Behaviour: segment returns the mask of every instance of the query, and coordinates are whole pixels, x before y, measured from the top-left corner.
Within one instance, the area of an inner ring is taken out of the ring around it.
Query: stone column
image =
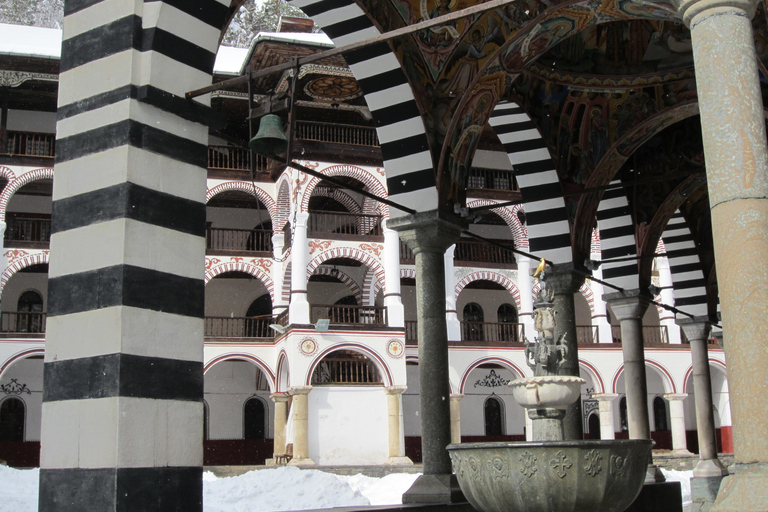
[[[450,393],[446,318],[444,254],[447,248],[458,240],[461,228],[466,226],[466,221],[453,215],[434,211],[430,211],[388,220],[388,227],[397,231],[415,254],[418,334],[420,397],[420,408],[422,431],[423,474],[403,496],[403,503],[445,503],[463,499],[452,469],[451,462],[446,447],[450,442]]]
[[[768,299],[768,274],[764,270],[768,255],[768,163],[763,105],[751,21],[758,2],[754,0],[688,0],[678,2],[680,15],[691,31],[710,203],[715,256],[718,263],[718,288],[725,336],[734,443],[735,476],[723,480],[713,511],[764,511],[768,502],[768,395],[765,391],[765,380],[768,357],[760,334],[768,331],[768,315],[764,312]]]
[[[601,440],[611,440],[615,439],[614,400],[620,396],[618,394],[606,393],[593,395],[593,398],[597,400],[599,404],[599,411]]]
[[[546,286],[554,292],[554,306],[555,322],[554,339],[558,340],[564,335],[568,352],[564,363],[558,370],[559,375],[579,376],[578,352],[575,316],[574,294],[578,292],[584,281],[584,274],[573,272],[573,264],[565,264],[546,271]],[[568,407],[563,423],[564,440],[583,440],[583,423],[581,403],[581,397]]]
[[[407,390],[407,386],[394,386],[386,388],[388,412],[388,435],[389,457],[386,464],[393,465],[413,465],[413,463],[405,454],[404,441],[402,427],[402,410],[401,406],[402,394]]]
[[[716,479],[718,487],[721,479],[728,474],[727,470],[718,459],[712,393],[711,379],[708,354],[707,340],[710,328],[710,324],[707,318],[680,318],[678,322],[689,341],[693,363],[693,383],[695,395],[695,406],[700,459],[693,471],[694,477]]]
[[[670,426],[671,430],[673,454],[678,455],[691,455],[687,448],[685,417],[683,400],[689,395],[685,394],[665,394],[664,397],[670,404]]]
[[[385,281],[384,304],[387,309],[387,319],[389,327],[404,327],[404,309],[401,298],[400,279],[400,262],[399,239],[397,232],[386,227],[386,220],[382,221],[384,237],[384,252],[383,263],[385,275]]]
[[[289,395],[286,393],[274,393],[269,396],[275,404],[274,415],[274,437],[273,456],[276,457],[286,454],[286,429]],[[273,458],[272,464],[275,463]]]
[[[293,243],[291,251],[291,296],[289,308],[289,324],[310,324],[310,307],[307,298],[307,285],[308,281],[306,271],[309,256],[307,242],[307,224],[309,213],[300,212],[295,215],[295,223],[293,227]]]
[[[288,465],[302,466],[315,465],[315,462],[309,458],[308,449],[308,395],[313,387],[310,386],[303,386],[299,387],[292,387],[287,390],[292,397],[293,419],[293,457]]]
[[[451,443],[456,444],[461,443],[461,421],[460,400],[465,396],[462,394],[452,394],[450,397],[451,429]]]
[[[617,292],[603,295],[603,299],[609,304],[616,318],[620,321],[622,341],[622,349],[624,361],[624,380],[627,403],[627,420],[630,439],[651,439],[650,429],[646,373],[642,332],[642,318],[649,304],[649,299],[644,291],[638,290],[627,290],[622,292]],[[659,482],[664,481],[663,473],[655,466],[650,464],[646,483]]]
[[[456,245],[452,244],[446,251],[444,256],[445,274],[445,286],[447,337],[448,341],[455,341],[459,342],[462,340],[461,325],[458,318],[455,291],[456,282],[455,278],[454,255]]]

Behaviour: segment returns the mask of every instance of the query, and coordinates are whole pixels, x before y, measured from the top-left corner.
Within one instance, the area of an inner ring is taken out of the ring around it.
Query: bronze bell
[[[279,116],[272,114],[268,114],[261,118],[258,133],[249,141],[249,148],[256,153],[266,156],[285,155],[287,148],[287,138],[283,129],[283,123]]]

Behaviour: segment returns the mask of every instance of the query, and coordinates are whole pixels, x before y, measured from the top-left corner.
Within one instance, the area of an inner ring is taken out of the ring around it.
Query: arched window
[[[484,339],[483,332],[484,313],[482,308],[478,303],[470,302],[464,306],[463,313],[463,322],[464,340],[469,341],[480,341]]]
[[[668,426],[667,417],[667,411],[665,402],[663,398],[656,396],[653,401],[654,421],[655,431],[665,431],[669,430]]]
[[[504,303],[497,309],[497,317],[499,336],[499,341],[519,341],[519,338],[517,330],[518,316],[517,311],[513,305],[508,303]]]
[[[484,407],[485,433],[486,436],[499,436],[504,434],[503,422],[504,414],[504,409],[502,401],[498,397],[492,396],[485,401]]]
[[[0,403],[0,441],[17,442],[22,442],[24,438],[25,410],[25,404],[20,398],[10,397]]]
[[[362,354],[347,350],[337,350],[324,357],[316,367],[312,376],[312,385],[367,384],[381,385],[383,382],[377,367],[369,358]]]
[[[41,333],[43,317],[42,313],[43,309],[43,301],[42,296],[36,291],[30,290],[23,293],[20,297],[17,304],[17,310],[18,314],[17,321],[17,332]]]
[[[244,413],[244,439],[265,439],[266,429],[266,411],[263,400],[255,397],[251,397],[245,402]]]
[[[627,407],[626,395],[620,399],[619,405],[620,419],[620,431],[624,432],[628,430]]]
[[[601,433],[600,420],[598,414],[593,413],[589,415],[587,425],[588,423],[588,427],[589,439],[596,440],[601,439]]]
[[[246,312],[245,329],[245,337],[271,337],[271,332],[268,325],[272,322],[272,301],[268,292],[253,301]]]

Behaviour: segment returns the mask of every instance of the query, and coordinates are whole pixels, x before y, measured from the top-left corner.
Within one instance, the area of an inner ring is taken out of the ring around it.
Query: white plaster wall
[[[386,396],[383,386],[315,386],[308,396],[309,418],[308,425],[309,447],[309,457],[320,465],[367,465],[384,464],[388,457],[388,429]]]
[[[266,287],[257,279],[228,278],[219,276],[214,278],[207,283],[205,289],[205,316],[227,316],[244,317],[248,308],[256,298],[268,293]]]
[[[269,397],[270,392],[263,379],[259,368],[249,361],[222,361],[216,364],[206,372],[204,380],[204,398],[208,406],[209,414],[208,429],[209,439],[243,439],[243,413],[245,402],[250,398],[254,396],[260,397],[266,406],[267,413],[265,434],[267,438],[273,438],[274,426],[274,404]]]
[[[48,284],[47,273],[25,272],[18,272],[12,276],[6,284],[2,291],[2,309],[5,311],[16,311],[18,306],[18,300],[22,293],[31,290],[38,292],[42,296],[43,302],[43,311],[47,311],[47,288]]]
[[[26,389],[30,389],[30,393],[12,394],[0,393],[0,402],[4,399],[11,396],[19,398],[24,402],[26,411],[24,441],[40,441],[43,379],[43,358],[27,358],[15,362],[3,373],[0,384],[8,386],[12,379],[16,379],[18,385],[26,385]]]
[[[404,436],[421,436],[421,431],[420,406],[419,393],[420,395],[419,376],[419,366],[416,364],[406,364],[407,389],[402,396],[402,401],[404,428]]]
[[[337,301],[349,295],[353,294],[351,290],[346,284],[338,282],[321,282],[311,281],[307,283],[308,300],[311,305],[332,305]]]
[[[16,193],[10,198],[6,212],[46,214],[51,214],[52,206],[52,198],[49,196],[35,196]]]
[[[9,110],[8,114],[7,129],[13,131],[41,132],[42,133],[56,133],[56,112],[24,111],[26,110]]]
[[[212,227],[217,228],[244,229],[251,230],[262,223],[270,220],[269,213],[264,205],[260,209],[240,208],[228,208],[210,207],[206,209],[206,216],[207,222],[210,222]],[[256,201],[255,196],[252,200]],[[245,194],[243,191],[239,193]]]

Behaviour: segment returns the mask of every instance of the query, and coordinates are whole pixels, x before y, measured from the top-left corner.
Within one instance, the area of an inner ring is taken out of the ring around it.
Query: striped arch
[[[10,182],[16,179],[16,176],[13,170],[7,167],[0,165],[0,177],[4,178]]]
[[[269,213],[270,219],[273,223],[273,230],[278,230],[276,225],[277,209],[277,205],[268,192],[250,182],[240,181],[229,181],[218,185],[208,190],[206,194],[206,203],[210,202],[213,197],[219,194],[229,191],[237,191],[245,193],[255,197],[266,207]]]
[[[491,115],[489,122],[496,132],[506,151],[512,165],[525,202],[526,223],[528,232],[529,250],[533,253],[556,263],[572,262],[571,236],[568,215],[563,198],[548,199],[549,196],[562,193],[556,167],[547,148],[546,143],[531,119],[517,103],[502,101],[495,108]]]
[[[387,198],[388,194],[385,186],[367,170],[354,165],[342,164],[327,167],[321,171],[323,175],[330,176],[341,176],[350,177],[364,184],[369,191],[383,198]],[[315,189],[322,180],[317,177],[312,177],[304,190],[301,203],[301,212],[308,212],[309,201]],[[388,206],[381,203],[377,203],[378,211],[384,216],[388,216]]]
[[[347,286],[355,297],[359,305],[363,305],[363,292],[354,279],[343,271],[336,269],[334,274],[334,270],[325,266],[318,266],[313,273],[313,275],[322,275],[335,277]]]
[[[393,385],[394,380],[389,366],[379,354],[373,351],[368,347],[364,345],[356,343],[341,343],[327,348],[317,355],[315,359],[310,366],[304,380],[304,385],[311,386],[311,378],[317,366],[325,356],[335,351],[342,350],[347,350],[356,352],[365,356],[374,362],[382,377],[384,387],[388,387]]]
[[[689,393],[688,387],[688,383],[690,378],[693,371],[693,367],[694,366],[690,365],[687,370],[684,377],[683,382],[683,393]],[[727,368],[725,364],[721,361],[717,359],[709,358],[708,361],[711,366],[715,366],[719,368],[727,375]]]
[[[355,248],[347,247],[335,247],[318,255],[307,265],[307,277],[311,276],[318,267],[326,261],[336,258],[348,258],[356,260],[365,265],[375,273],[377,279],[384,283],[384,270],[379,261],[368,254]]]
[[[54,168],[40,168],[21,174],[18,178],[10,180],[0,195],[0,222],[5,220],[8,203],[13,195],[26,184],[35,181],[47,179],[53,179],[54,175]]]
[[[290,385],[290,362],[284,347],[278,355],[277,359],[276,388],[276,392],[287,392],[287,390]]]
[[[291,197],[290,172],[284,172],[278,180],[276,187],[277,192],[276,211],[275,216],[273,219],[273,227],[276,232],[282,229],[289,220],[291,207]]]
[[[38,356],[44,356],[45,352],[45,349],[41,347],[42,348],[36,348],[23,350],[13,355],[3,362],[2,366],[0,366],[0,378],[1,380],[5,372],[11,366],[17,361],[28,358]]]
[[[312,195],[314,197],[326,197],[334,199],[343,205],[350,213],[362,213],[363,209],[359,203],[342,189],[333,189],[326,187],[318,186],[313,190]]]
[[[495,208],[491,211],[499,215],[506,223],[511,230],[516,249],[527,251],[529,249],[528,232],[526,228],[520,221],[518,216],[518,212],[523,209],[521,205],[515,205],[511,207],[503,207]],[[472,208],[482,206],[489,206],[497,203],[499,201],[483,199],[475,199],[467,203],[467,208]]]
[[[590,315],[593,316],[595,315],[595,298],[593,290],[588,286],[586,282],[581,285],[579,289],[579,293],[580,292],[587,302],[590,309]],[[540,290],[540,286],[538,291]]]
[[[479,359],[470,364],[470,366],[466,369],[461,378],[458,393],[463,395],[470,373],[482,364],[495,363],[505,367],[511,371],[517,374],[517,378],[521,378],[525,377],[525,372],[514,363],[504,358],[494,356],[492,357],[487,357]]]
[[[230,261],[214,266],[206,271],[204,279],[205,284],[215,277],[228,272],[242,272],[251,275],[260,280],[267,289],[273,304],[275,304],[274,288],[274,284],[270,275],[265,272],[261,269],[249,263],[241,261]]]
[[[21,270],[34,265],[49,263],[49,254],[47,250],[42,252],[35,253],[12,261],[0,276],[0,294],[10,278]]]
[[[637,249],[634,224],[631,214],[631,210],[624,190],[619,179],[615,179],[610,184],[617,187],[605,191],[598,207],[597,217],[601,249],[601,260],[608,260],[614,258],[630,258],[626,261],[610,262],[604,262],[601,266],[603,279],[615,285],[625,289],[634,289],[638,287],[638,262],[632,258],[637,256]]]
[[[275,374],[262,359],[252,354],[242,353],[227,353],[216,357],[207,362],[204,367],[204,374],[208,372],[215,364],[226,361],[239,360],[250,362],[257,366],[265,375],[267,378],[271,392],[276,392],[276,383]]]
[[[674,253],[668,259],[674,294],[674,306],[681,310],[696,316],[708,316],[708,306],[705,276],[694,239],[687,222],[678,209],[667,224],[662,234],[663,246],[667,251]]]
[[[455,286],[455,297],[457,301],[462,290],[469,284],[474,281],[483,280],[491,281],[501,285],[512,295],[518,312],[521,310],[520,292],[516,285],[507,277],[499,273],[487,270],[473,272],[461,279]]]
[[[584,371],[589,374],[592,381],[595,386],[596,386],[595,393],[601,394],[605,393],[605,388],[604,383],[602,377],[596,367],[590,363],[580,358],[578,361],[580,369]]]
[[[591,239],[591,246],[590,251],[591,255],[601,255],[601,246],[602,246],[601,242],[600,235],[597,229],[593,229]]]
[[[381,43],[346,53],[344,57],[364,93],[367,104],[374,119],[386,171],[387,189],[392,200],[418,211],[432,210],[438,208],[438,197],[426,130],[411,88],[398,60],[387,43]],[[290,0],[291,4],[302,9],[333,41],[338,47],[376,36],[381,33],[356,3],[348,0]]]
[[[645,362],[645,366],[653,368],[657,371],[660,376],[665,389],[665,393],[672,394],[677,393],[675,384],[670,372],[661,364],[652,360],[646,359]],[[624,371],[624,365],[623,363],[617,371],[612,382],[612,393],[617,393],[618,380]]]

